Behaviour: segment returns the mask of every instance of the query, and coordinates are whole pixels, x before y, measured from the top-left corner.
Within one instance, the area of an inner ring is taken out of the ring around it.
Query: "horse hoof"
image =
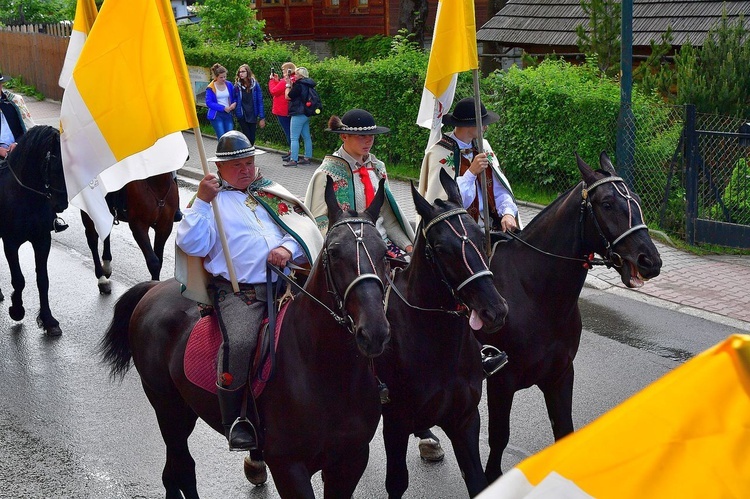
[[[62,335],[62,331],[60,327],[58,326],[51,326],[53,327],[46,328],[45,333],[47,336],[52,337],[58,337]]]
[[[102,268],[104,275],[107,279],[111,277],[112,272],[112,268],[111,261],[107,260],[104,260],[102,264]]]
[[[25,316],[25,308],[22,306],[12,306],[10,307],[9,308],[9,314],[11,318],[15,321],[22,321]]]
[[[98,287],[100,294],[110,295],[112,290],[111,280],[110,282],[106,277],[102,276],[98,281]]]
[[[432,438],[428,438],[424,439],[420,439],[419,446],[420,455],[421,459],[430,462],[441,462],[444,458],[444,452],[440,443],[440,442]]]
[[[255,486],[263,485],[267,480],[267,470],[265,462],[253,460],[247,455],[244,459],[244,473],[248,481]]]

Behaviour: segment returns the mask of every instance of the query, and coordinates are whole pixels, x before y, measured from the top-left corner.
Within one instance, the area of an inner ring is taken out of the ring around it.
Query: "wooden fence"
[[[24,82],[33,86],[49,99],[62,101],[63,89],[57,84],[65,57],[69,40],[70,26],[54,24],[52,25],[26,25],[0,28],[0,72],[7,77],[22,76]],[[58,35],[48,34],[51,30],[63,34],[67,28],[67,35]]]

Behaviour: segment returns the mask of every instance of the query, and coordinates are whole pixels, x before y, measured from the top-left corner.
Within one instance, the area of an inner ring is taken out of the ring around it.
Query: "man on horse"
[[[177,229],[176,242],[178,249],[188,256],[203,258],[202,268],[207,274],[207,288],[188,281],[195,278],[196,272],[181,275],[179,260],[177,278],[187,286],[184,295],[205,304],[211,304],[218,318],[223,340],[218,356],[217,377],[218,400],[230,450],[255,450],[258,444],[257,432],[250,418],[257,423],[254,399],[248,387],[252,361],[256,350],[258,330],[267,313],[267,300],[273,299],[274,289],[267,289],[266,262],[283,268],[289,262],[313,262],[323,245],[323,239],[310,213],[299,200],[278,184],[262,177],[255,165],[255,156],[259,153],[243,133],[230,130],[219,139],[215,157],[208,160],[217,162],[218,175],[208,174],[200,182],[196,197],[187,209]],[[231,256],[225,255],[220,230],[210,204],[214,203],[222,217],[226,248]],[[230,266],[235,270],[239,291],[235,293]]]
[[[477,144],[478,134],[474,98],[464,98],[457,103],[452,114],[446,113],[442,119],[442,124],[454,126],[454,130],[443,135],[440,141],[428,149],[423,160],[420,173],[419,192],[428,202],[433,203],[437,198],[446,199],[447,196],[439,180],[440,170],[445,169],[456,179],[463,201],[463,206],[480,226],[484,227],[482,191],[480,187],[480,175],[485,175],[488,192],[492,193],[488,198],[491,231],[498,232],[516,231],[520,226],[517,207],[510,184],[500,168],[498,159],[487,141],[483,140],[483,152],[479,154]],[[491,346],[484,346],[483,351],[483,367],[487,378],[507,363],[507,355]],[[485,131],[489,124],[498,121],[499,115],[488,110],[481,103],[481,125]]]
[[[27,120],[30,126],[34,125],[29,112],[25,105],[22,97],[3,89],[3,83],[4,77],[0,73],[0,161],[3,161],[7,156],[15,147],[18,140],[27,130]]]

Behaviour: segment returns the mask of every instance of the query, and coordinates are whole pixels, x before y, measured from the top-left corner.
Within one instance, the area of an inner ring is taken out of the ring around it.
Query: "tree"
[[[70,0],[0,0],[0,19],[4,24],[17,23],[55,23],[64,20],[73,19],[68,14]]]
[[[581,7],[589,18],[586,28],[579,24],[576,28],[579,50],[585,55],[596,55],[600,71],[609,76],[613,76],[619,73],[620,67],[621,6],[620,2],[613,0],[581,0]]]
[[[197,13],[201,18],[200,31],[208,42],[234,42],[238,45],[245,45],[262,42],[265,26],[265,20],[257,20],[256,11],[250,7],[250,3],[246,0],[207,0],[197,8]]]

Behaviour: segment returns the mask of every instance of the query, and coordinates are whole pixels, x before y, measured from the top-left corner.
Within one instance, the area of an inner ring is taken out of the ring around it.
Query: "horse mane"
[[[56,128],[45,125],[39,125],[31,128],[20,138],[12,153],[8,156],[8,160],[11,166],[17,174],[21,175],[28,166],[37,166],[44,160],[47,152],[56,151],[59,156],[60,146],[60,133]]]

